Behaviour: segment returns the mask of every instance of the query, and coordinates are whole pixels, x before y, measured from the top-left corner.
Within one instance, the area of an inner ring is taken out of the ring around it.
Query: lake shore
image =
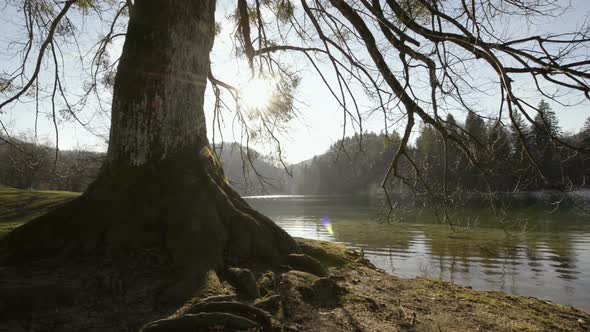
[[[445,281],[421,278],[404,279],[390,275],[372,265],[361,257],[355,258],[356,252],[351,252],[336,244],[309,240],[298,240],[311,245],[334,248],[332,252],[341,252],[345,249],[350,260],[343,267],[335,269],[333,273],[343,278],[338,283],[348,292],[343,298],[341,307],[323,314],[317,323],[309,323],[308,327],[317,326],[325,327],[324,331],[337,330],[351,330],[400,331],[585,331],[590,327],[590,314],[569,306],[564,306],[534,298],[517,296],[499,292],[476,291],[469,288],[460,287]],[[339,321],[342,325],[332,325]]]
[[[163,295],[162,290],[171,284],[156,253],[147,252],[137,256],[105,261],[90,259],[72,262],[53,270],[51,262],[24,262],[17,266],[0,266],[0,331],[136,331],[147,322],[161,320],[179,322],[185,317],[208,306],[202,303],[224,303],[226,312],[232,306],[244,305],[262,310],[272,329],[288,331],[558,331],[587,331],[590,327],[590,315],[582,310],[534,298],[510,295],[500,292],[477,291],[443,281],[421,278],[398,278],[377,268],[358,252],[332,242],[297,239],[306,254],[320,262],[328,269],[323,276],[315,275],[304,267],[251,267],[260,296],[245,300],[240,289],[236,288],[221,270],[197,295],[180,294],[180,297],[192,297],[187,301],[170,300],[170,294]],[[50,193],[24,191],[23,195],[32,195],[27,204],[40,204]],[[8,231],[21,223],[13,220],[6,228],[0,230]],[[57,195],[54,200],[69,199],[70,195]],[[10,196],[13,203],[17,198]]]
[[[298,239],[304,252],[322,263],[328,269],[326,277],[283,266],[279,268],[261,270],[254,266],[250,269],[255,276],[260,294],[257,298],[245,299],[243,289],[230,284],[225,277],[213,278],[188,301],[164,301],[161,290],[162,283],[148,278],[130,280],[124,269],[113,263],[106,270],[104,265],[76,264],[74,268],[61,268],[56,271],[47,271],[40,265],[31,266],[23,265],[16,269],[3,267],[0,271],[3,281],[0,290],[0,331],[136,331],[149,321],[142,331],[187,331],[215,329],[221,331],[234,323],[207,325],[186,320],[214,308],[233,317],[246,317],[250,320],[261,320],[264,331],[587,331],[590,327],[590,314],[572,307],[559,305],[538,299],[510,295],[499,292],[483,292],[456,286],[447,282],[422,278],[406,279],[392,276],[375,267],[357,252],[335,243],[314,240]],[[90,286],[81,279],[73,281],[68,279],[79,273],[92,274],[103,282]]]

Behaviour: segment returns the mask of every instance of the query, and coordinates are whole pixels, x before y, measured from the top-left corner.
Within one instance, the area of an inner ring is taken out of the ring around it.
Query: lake
[[[293,236],[338,242],[357,249],[363,249],[366,257],[378,267],[396,276],[439,278],[464,286],[470,286],[478,290],[496,290],[519,295],[536,297],[590,311],[590,215],[572,210],[549,213],[550,207],[531,206],[508,210],[507,214],[519,224],[506,232],[494,214],[483,208],[464,209],[452,214],[456,221],[468,226],[454,231],[447,225],[439,222],[432,211],[425,209],[409,209],[403,212],[394,224],[378,223],[375,218],[383,213],[382,200],[368,197],[334,196],[257,196],[247,198],[250,204],[271,218]]]

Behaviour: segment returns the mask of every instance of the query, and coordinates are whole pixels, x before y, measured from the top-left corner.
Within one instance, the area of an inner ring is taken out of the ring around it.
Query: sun
[[[239,99],[242,106],[243,107],[251,109],[261,110],[267,107],[275,88],[274,80],[256,77],[244,82],[244,83],[239,86],[240,93],[239,94]]]

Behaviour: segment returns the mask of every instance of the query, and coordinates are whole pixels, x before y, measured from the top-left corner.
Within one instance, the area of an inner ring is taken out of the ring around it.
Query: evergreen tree
[[[460,187],[459,179],[460,179],[463,171],[466,164],[465,160],[464,155],[454,142],[448,140],[447,145],[447,155],[446,159],[447,175],[447,188],[454,190]],[[460,128],[453,115],[449,113],[445,119],[446,125],[450,130],[460,136]]]
[[[585,121],[580,131],[579,136],[581,140],[582,145],[580,145],[584,148],[590,148],[590,117],[588,117]]]
[[[481,116],[473,112],[468,112],[465,121],[465,131],[472,137],[475,142],[473,142],[473,146],[484,146],[487,137],[486,128],[485,122]]]
[[[560,136],[561,131],[558,123],[558,119],[548,103],[542,100],[537,107],[538,112],[534,119],[534,123],[530,126],[531,140],[531,153],[536,160],[543,175],[545,181],[551,184],[557,184],[562,182],[563,178],[563,171],[560,160],[560,152],[553,139]],[[542,186],[540,177],[536,181],[536,187]]]
[[[579,161],[579,166],[580,186],[585,187],[590,180],[590,151],[590,132],[590,116],[585,121],[583,126],[579,132],[577,142],[579,146],[585,149],[578,157]]]
[[[464,164],[464,187],[478,190],[485,190],[485,184],[482,177],[482,170],[485,166],[483,162],[486,158],[487,132],[485,123],[481,116],[473,112],[469,112],[466,117],[465,124],[465,129],[470,139],[469,147],[473,160],[469,160]]]
[[[490,171],[492,175],[489,181],[494,187],[493,190],[507,191],[511,190],[511,185],[514,181],[514,177],[513,175],[514,169],[512,163],[506,162],[510,160],[512,154],[511,139],[510,140],[511,135],[505,126],[500,122],[493,120],[488,123],[487,133],[489,133],[487,149],[490,154],[488,165],[485,166]]]

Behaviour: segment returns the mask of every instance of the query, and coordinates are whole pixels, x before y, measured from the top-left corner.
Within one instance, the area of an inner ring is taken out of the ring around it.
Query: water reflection
[[[564,213],[547,215],[538,209],[520,209],[512,212],[521,218],[527,217],[528,231],[506,233],[499,228],[494,218],[483,210],[472,209],[462,211],[462,218],[478,220],[478,226],[459,233],[453,232],[448,226],[437,224],[435,218],[426,210],[415,210],[403,217],[405,222],[391,225],[381,224],[371,221],[377,202],[365,197],[275,196],[248,199],[251,204],[272,218],[293,236],[340,242],[355,248],[362,248],[369,259],[379,267],[393,274],[406,277],[419,276],[444,279],[463,285],[485,290],[499,290],[515,294],[544,298],[563,304],[576,306],[590,311],[590,222],[590,217]]]

